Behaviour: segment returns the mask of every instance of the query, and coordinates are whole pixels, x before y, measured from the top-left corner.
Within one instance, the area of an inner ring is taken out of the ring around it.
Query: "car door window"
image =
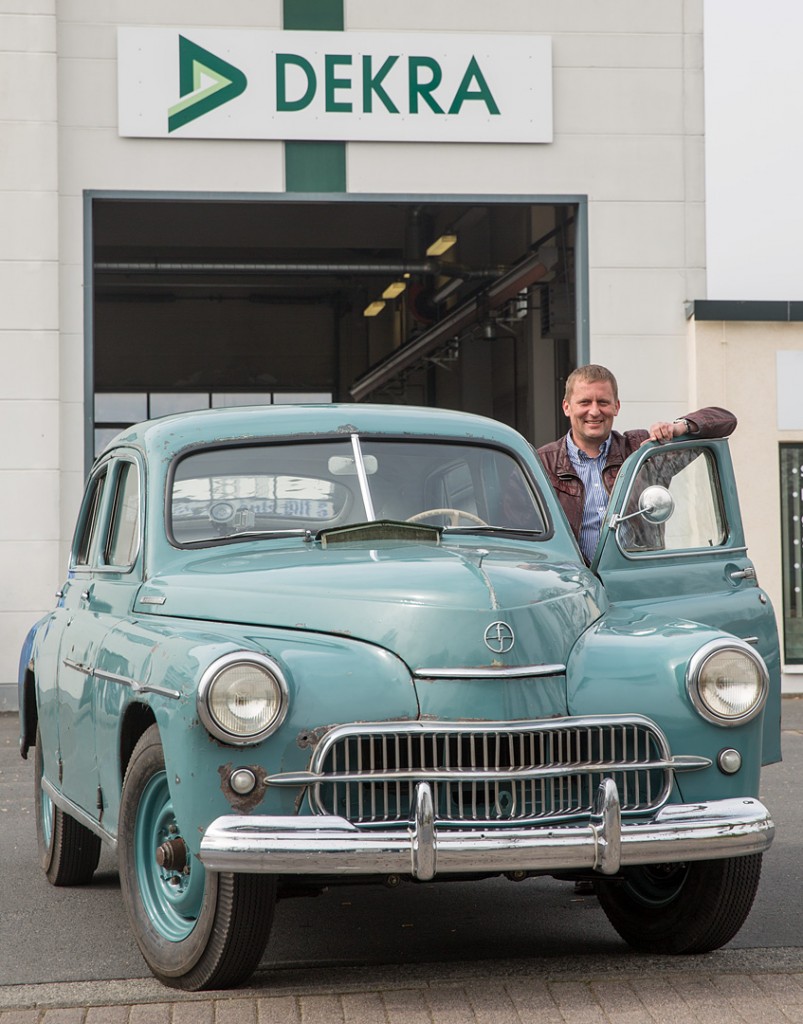
[[[85,567],[91,564],[97,544],[103,495],[107,478],[107,473],[105,469],[93,477],[88,483],[80,516],[73,546],[73,563],[79,567]]]
[[[107,565],[115,567],[130,567],[136,559],[139,541],[139,476],[136,464],[129,461],[121,461],[117,472],[115,492],[105,559]]]
[[[691,448],[663,453],[658,452],[644,463],[634,480],[624,510],[624,521],[617,526],[617,539],[621,549],[629,554],[715,548],[724,544],[728,534],[715,459],[706,449]],[[656,484],[668,488],[674,503],[673,513],[664,524],[649,523],[638,514],[640,498],[647,488]]]

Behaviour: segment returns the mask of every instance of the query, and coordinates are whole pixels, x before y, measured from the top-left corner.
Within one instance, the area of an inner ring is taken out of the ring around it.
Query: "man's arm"
[[[730,436],[737,424],[737,419],[732,413],[722,407],[706,407],[672,421],[659,421],[651,426],[646,441],[666,442],[678,437],[691,436],[701,438],[713,438]]]

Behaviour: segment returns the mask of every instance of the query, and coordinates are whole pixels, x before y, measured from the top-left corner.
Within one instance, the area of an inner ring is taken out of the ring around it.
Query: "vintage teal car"
[[[168,985],[199,989],[240,984],[259,965],[278,896],[363,880],[390,883],[488,877],[590,879],[612,925],[631,946],[650,952],[689,953],[713,950],[733,938],[750,910],[774,826],[759,797],[760,765],[780,758],[780,668],[774,613],[748,559],[727,442],[690,440],[642,447],[620,472],[594,562],[586,567],[533,448],[517,432],[489,419],[455,412],[388,406],[334,405],[215,410],[163,418],[130,428],[110,443],[91,471],[58,604],[28,634],[20,674],[21,752],[34,746],[39,859],[54,886],[90,882],[104,841],[117,849],[122,891],[134,934],[151,971]]]

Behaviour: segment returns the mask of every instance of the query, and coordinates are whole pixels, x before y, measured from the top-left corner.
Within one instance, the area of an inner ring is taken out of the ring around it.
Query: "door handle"
[[[729,574],[731,579],[735,581],[743,579],[747,579],[756,580],[756,571],[754,567],[749,567],[744,569],[734,571]]]

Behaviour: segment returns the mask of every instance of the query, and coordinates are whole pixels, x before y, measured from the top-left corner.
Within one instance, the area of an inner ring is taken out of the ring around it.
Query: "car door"
[[[69,578],[62,587],[62,611],[65,621],[60,644],[57,680],[58,700],[58,734],[61,765],[61,788],[64,795],[93,818],[102,819],[103,807],[97,739],[98,724],[104,725],[103,701],[99,699],[99,681],[95,671],[105,636],[113,626],[131,611],[137,584],[131,578],[131,565],[114,564],[128,558],[124,550],[132,544],[130,524],[124,511],[133,486],[138,496],[139,478],[136,462],[130,458],[108,458],[96,467],[89,481],[72,552]],[[138,523],[134,530],[139,537]]]
[[[639,449],[623,464],[612,494],[592,568],[601,579],[611,602],[641,605],[664,615],[700,622],[731,633],[753,645],[763,656],[770,673],[770,692],[764,719],[764,764],[780,759],[780,661],[776,619],[768,596],[758,585],[755,569],[747,553],[733,468],[727,441],[721,440],[685,440],[663,445],[651,444]],[[639,510],[639,500],[649,486],[667,488],[674,504],[670,516],[662,523],[649,522]]]

